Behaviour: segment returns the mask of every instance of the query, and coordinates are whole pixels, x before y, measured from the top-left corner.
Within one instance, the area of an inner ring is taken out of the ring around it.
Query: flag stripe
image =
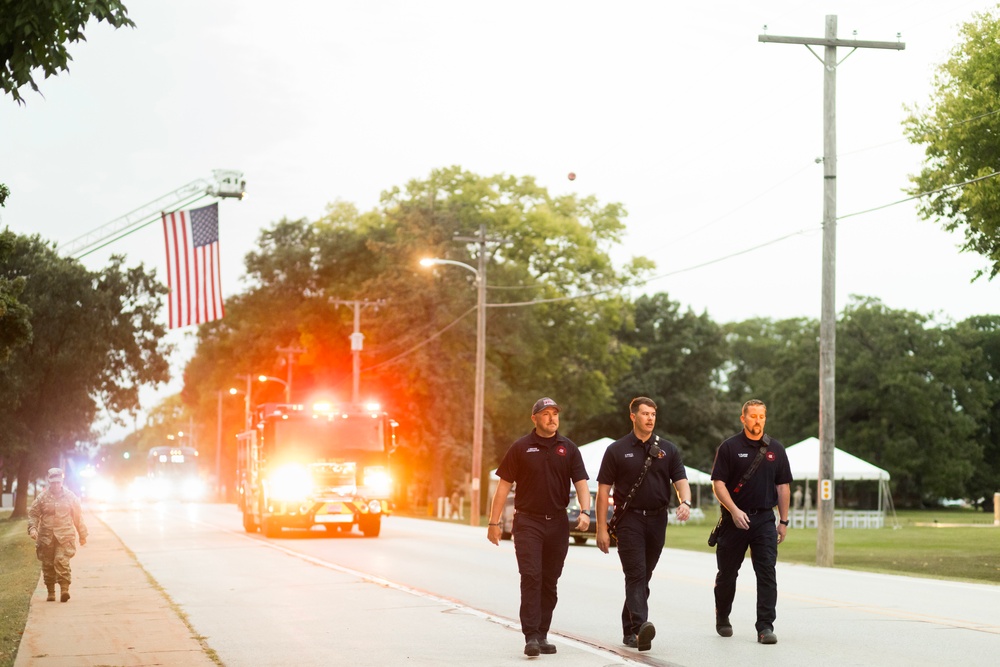
[[[168,324],[170,328],[177,328],[219,319],[224,316],[224,305],[221,291],[220,272],[220,253],[218,233],[218,203],[207,207],[162,214],[167,261],[168,311]]]

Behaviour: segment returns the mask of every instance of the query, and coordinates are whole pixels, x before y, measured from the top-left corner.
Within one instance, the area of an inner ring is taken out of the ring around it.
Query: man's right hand
[[[749,516],[742,510],[737,507],[735,512],[731,514],[734,523],[739,529],[748,530],[750,526]]]
[[[610,543],[610,534],[606,527],[598,526],[596,533],[596,540],[598,548],[605,554],[609,553]]]
[[[29,536],[33,541],[37,541],[37,530],[33,528],[32,529],[28,531]]]

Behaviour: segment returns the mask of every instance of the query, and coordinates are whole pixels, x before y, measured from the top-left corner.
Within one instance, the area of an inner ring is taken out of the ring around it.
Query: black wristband
[[[489,523],[488,526],[494,527],[492,526],[498,527],[502,524],[499,523]]]
[[[789,520],[779,520],[779,522],[781,525],[788,526],[790,522]]]

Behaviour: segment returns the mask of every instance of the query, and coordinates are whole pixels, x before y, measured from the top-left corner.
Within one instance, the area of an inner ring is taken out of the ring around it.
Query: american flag
[[[212,321],[224,317],[224,308],[220,282],[218,203],[205,207],[162,214],[164,235],[166,245],[169,324],[170,329]]]

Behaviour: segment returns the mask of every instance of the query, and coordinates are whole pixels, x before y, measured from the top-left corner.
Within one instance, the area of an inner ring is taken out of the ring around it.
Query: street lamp
[[[285,404],[291,404],[290,397],[291,387],[289,383],[278,378],[261,374],[257,377],[260,382],[269,382],[267,381],[278,382],[284,386],[285,396]]]
[[[252,384],[252,378],[249,374],[243,375],[242,374],[235,377],[246,380],[246,388],[245,392],[241,392],[240,390],[233,388],[228,389],[231,395],[236,395],[240,393],[244,393],[245,400],[245,431],[249,431],[251,427]]]
[[[425,258],[420,260],[420,265],[426,267],[438,265],[452,265],[464,268],[475,274],[477,286],[477,330],[475,376],[474,413],[474,428],[473,439],[470,520],[471,526],[478,526],[480,519],[480,478],[481,474],[484,419],[485,372],[486,290],[486,275],[485,252],[480,251],[478,259],[478,269],[468,264],[453,260],[434,258]]]

